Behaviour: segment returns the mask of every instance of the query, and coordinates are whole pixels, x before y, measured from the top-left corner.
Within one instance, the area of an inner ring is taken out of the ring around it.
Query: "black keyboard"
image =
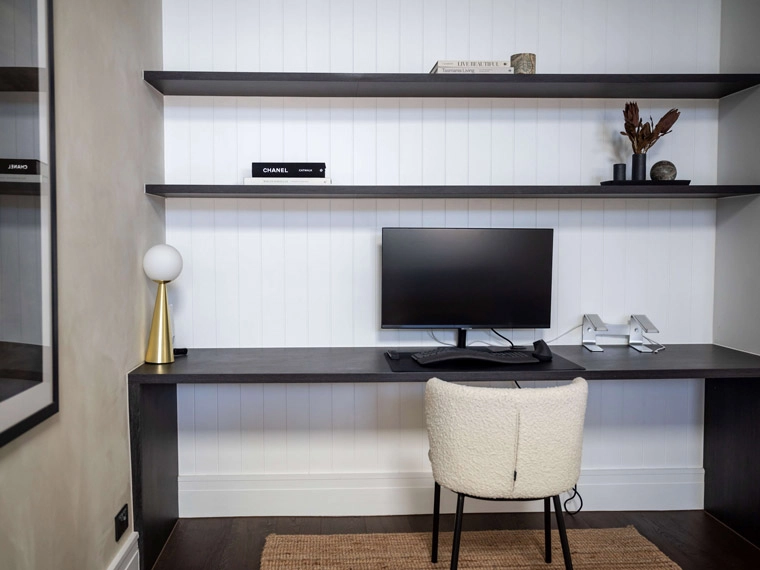
[[[479,350],[468,348],[443,347],[419,352],[411,354],[411,358],[421,365],[428,365],[457,360],[472,361],[477,361],[498,364],[526,364],[539,363],[538,359],[534,358],[529,350],[522,351],[508,350],[496,352],[485,350]]]

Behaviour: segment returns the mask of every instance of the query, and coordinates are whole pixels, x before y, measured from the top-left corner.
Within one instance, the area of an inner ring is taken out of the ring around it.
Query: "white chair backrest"
[[[540,498],[553,496],[570,489],[576,484],[580,474],[582,440],[588,389],[587,382],[579,376],[569,384],[555,387],[516,389],[464,386],[433,378],[426,384],[425,409],[430,449],[429,455],[435,480],[450,490],[484,498]]]

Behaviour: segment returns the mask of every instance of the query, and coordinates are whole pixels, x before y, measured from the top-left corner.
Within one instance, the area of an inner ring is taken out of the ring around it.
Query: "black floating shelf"
[[[335,198],[360,199],[405,198],[409,199],[464,198],[717,198],[760,194],[760,186],[741,185],[723,186],[708,185],[658,186],[646,185],[632,186],[458,186],[368,186],[324,185],[317,186],[275,185],[270,186],[256,185],[156,185],[150,184],[145,187],[146,194],[168,198],[305,198],[326,199]]]
[[[27,182],[19,181],[21,182],[9,181],[0,181],[0,195],[5,196],[39,196],[41,192],[41,184],[38,182]]]
[[[0,92],[36,92],[40,91],[40,79],[43,70],[33,67],[0,67]]]
[[[450,75],[395,73],[343,73],[144,71],[144,79],[164,95],[187,96],[279,96],[302,97],[449,97],[550,98],[655,98],[678,99],[717,99],[760,84],[760,74],[548,74],[520,75],[502,74]]]

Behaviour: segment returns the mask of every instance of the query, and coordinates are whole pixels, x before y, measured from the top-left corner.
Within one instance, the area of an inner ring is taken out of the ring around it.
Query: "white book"
[[[300,177],[296,178],[290,177],[278,177],[274,178],[266,177],[246,177],[244,180],[244,185],[320,185],[331,184],[331,178],[310,178]]]
[[[438,68],[431,72],[431,74],[513,74],[515,70],[511,67],[452,67],[450,68]]]

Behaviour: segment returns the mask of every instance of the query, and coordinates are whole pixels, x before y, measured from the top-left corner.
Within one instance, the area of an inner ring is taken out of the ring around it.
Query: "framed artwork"
[[[52,0],[15,0],[0,2],[0,139],[0,446],[5,445],[58,411],[57,320],[56,284],[56,228]]]

